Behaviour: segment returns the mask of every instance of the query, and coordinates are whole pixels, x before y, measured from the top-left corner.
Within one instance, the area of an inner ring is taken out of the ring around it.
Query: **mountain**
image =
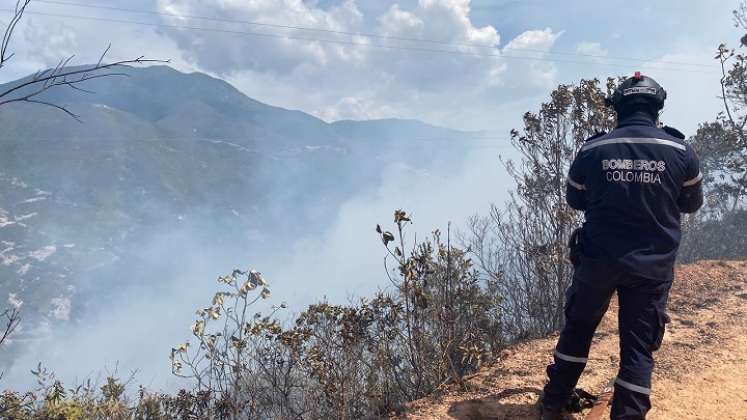
[[[78,122],[58,110],[22,102],[0,107],[0,298],[12,294],[25,302],[25,317],[61,323],[82,315],[95,297],[99,305],[112,304],[124,287],[158,287],[157,277],[177,276],[185,262],[180,260],[179,248],[186,244],[216,253],[267,246],[282,249],[295,238],[323,231],[341,204],[353,194],[377,186],[387,165],[396,162],[425,170],[459,165],[466,141],[475,135],[408,120],[348,121],[328,123],[302,112],[275,107],[253,100],[222,80],[198,73],[184,74],[166,66],[123,69],[127,76],[87,81],[84,87],[95,94],[60,88],[45,93],[39,98],[68,106],[83,122]],[[167,237],[171,242],[157,250],[148,245]]]

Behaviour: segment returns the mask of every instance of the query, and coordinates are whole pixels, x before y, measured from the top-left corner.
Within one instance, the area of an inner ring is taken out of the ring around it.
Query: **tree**
[[[694,145],[704,158],[711,179],[708,184],[711,190],[722,202],[727,201],[726,211],[733,211],[744,206],[744,199],[747,195],[747,136],[744,129],[747,124],[747,56],[736,49],[731,49],[722,43],[718,47],[715,59],[719,60],[722,76],[720,80],[721,93],[724,109],[717,117],[716,122],[702,124],[693,140]],[[747,1],[742,0],[733,14],[735,26],[747,31]],[[740,40],[742,46],[747,46],[747,33]]]
[[[701,125],[693,141],[696,148],[710,165],[709,170],[711,192],[721,199],[722,210],[732,211],[744,206],[744,199],[747,195],[747,135],[745,135],[745,124],[747,124],[747,56],[720,44],[716,57],[720,62],[722,73],[720,84],[724,109],[717,117],[716,122]]]
[[[566,248],[571,232],[580,225],[582,216],[565,203],[566,178],[570,165],[582,143],[597,132],[613,128],[616,120],[615,113],[604,105],[605,93],[598,80],[583,80],[577,85],[561,85],[551,93],[550,100],[542,105],[538,113],[527,112],[523,118],[524,126],[521,131],[511,130],[511,143],[522,156],[518,162],[509,160],[504,163],[516,186],[503,210],[493,204],[489,217],[472,217],[470,224],[470,247],[483,271],[496,282],[503,304],[502,310],[503,322],[513,339],[543,336],[560,328],[563,320],[564,292],[571,282],[572,268],[566,257]],[[608,79],[605,87],[607,95],[615,88],[616,80]]]
[[[719,61],[722,75],[720,82],[723,109],[717,116],[715,121],[702,123],[695,134],[689,140],[700,157],[705,196],[705,204],[701,211],[684,219],[685,233],[679,255],[682,261],[694,261],[699,259],[742,258],[746,256],[747,232],[747,210],[744,205],[747,194],[747,136],[744,129],[747,124],[747,57],[737,49],[731,49],[721,43],[714,58]],[[742,1],[733,13],[735,26],[747,31],[747,1]],[[747,34],[741,38],[741,46],[747,46]]]
[[[110,49],[110,45],[104,51],[96,64],[79,67],[69,67],[74,55],[61,59],[54,68],[39,71],[32,76],[9,86],[0,92],[0,106],[16,102],[34,103],[55,108],[80,121],[79,116],[63,105],[44,100],[41,94],[51,89],[62,87],[68,87],[86,93],[94,93],[81,86],[87,81],[104,77],[127,76],[127,73],[113,70],[129,65],[139,65],[156,62],[165,63],[169,60],[159,60],[147,59],[142,56],[136,58],[108,63],[103,62]],[[0,70],[6,66],[15,55],[10,51],[10,45],[16,28],[32,0],[17,0],[13,16],[5,29],[0,48]]]

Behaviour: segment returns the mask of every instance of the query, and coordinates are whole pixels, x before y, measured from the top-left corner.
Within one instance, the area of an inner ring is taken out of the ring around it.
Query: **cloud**
[[[22,77],[42,69],[56,66],[61,60],[75,54],[80,51],[80,35],[76,28],[69,24],[61,21],[49,22],[32,15],[26,15],[16,28],[9,44],[9,53],[15,54],[4,66],[0,76],[0,83]],[[6,23],[2,20],[0,27],[5,28]]]
[[[226,75],[245,72],[270,73],[277,77],[306,81],[332,78],[336,82],[348,75],[377,79],[381,85],[396,81],[409,87],[423,88],[465,80],[467,75],[478,84],[497,75],[495,58],[480,56],[497,52],[500,37],[493,26],[476,27],[469,19],[469,0],[420,0],[415,7],[406,10],[396,3],[380,16],[364,16],[352,0],[327,9],[295,0],[244,2],[211,2],[192,0],[158,0],[159,11],[170,14],[164,17],[166,23],[176,25],[195,24],[189,16],[213,16],[222,20],[219,26],[199,21],[200,26],[220,31],[168,30],[163,33],[173,38],[195,65],[220,75]],[[349,35],[354,33],[373,34],[373,37]],[[255,22],[263,25],[240,24],[230,22]],[[225,34],[224,30],[243,33]],[[437,50],[445,53],[435,53],[424,50]],[[428,40],[436,42],[420,42],[416,40]]]
[[[575,51],[579,56],[578,60],[587,60],[595,63],[604,64],[610,62],[607,58],[608,54],[608,50],[602,47],[601,43],[597,42],[581,42],[576,44]]]
[[[380,30],[383,35],[390,36],[400,36],[415,33],[422,34],[425,27],[425,22],[414,13],[402,10],[397,3],[391,7],[387,13],[378,18],[380,25]]]
[[[639,69],[645,74],[651,76],[667,90],[667,100],[661,118],[664,123],[675,126],[687,135],[694,135],[698,124],[707,121],[713,121],[716,117],[717,113],[723,109],[723,105],[720,99],[720,89],[718,69],[705,67],[683,67],[677,68],[673,63],[696,63],[703,62],[702,57],[709,57],[712,50],[705,48],[682,53],[667,54],[643,64]]]
[[[499,122],[485,113],[532,95],[555,82],[555,66],[542,61],[517,60],[500,48],[503,41],[496,27],[489,24],[477,24],[471,14],[472,1],[466,0],[428,0],[376,3],[375,7],[365,0],[306,1],[296,0],[258,0],[254,1],[216,0],[135,0],[131,3],[117,0],[114,6],[157,11],[160,15],[136,15],[95,8],[79,9],[46,4],[44,12],[148,22],[140,25],[28,14],[22,22],[23,35],[13,47],[19,54],[0,76],[4,81],[16,78],[55,64],[62,58],[76,53],[75,64],[95,62],[111,40],[110,60],[144,56],[171,60],[173,66],[183,71],[201,71],[226,79],[254,99],[286,108],[303,110],[326,120],[394,117],[422,119],[432,123],[466,129],[494,129]],[[545,29],[527,31],[510,41],[509,45],[548,51],[561,33]],[[530,87],[532,91],[515,92],[511,86]]]
[[[608,51],[602,47],[600,43],[596,42],[581,42],[576,45],[576,52],[583,55],[598,56],[605,57],[608,55]]]
[[[55,66],[61,59],[74,55],[79,47],[77,34],[73,26],[61,21],[50,24],[46,24],[32,17],[22,34],[22,42],[27,45],[35,45],[33,52],[41,67],[47,67]]]
[[[355,31],[359,26],[362,16],[353,1],[346,1],[340,5],[327,10],[309,5],[299,0],[259,1],[243,2],[235,1],[171,0],[157,0],[157,6],[165,23],[172,25],[198,27],[208,30],[173,29],[165,30],[163,34],[173,38],[195,64],[208,71],[221,75],[244,70],[282,74],[304,71],[313,73],[333,61],[355,61],[361,56],[356,52],[366,47],[365,39],[349,40],[330,32],[304,31],[293,27],[299,27],[333,31]],[[192,19],[191,16],[210,16],[211,20]],[[258,25],[244,22],[258,22]]]
[[[24,302],[19,298],[18,297],[16,293],[9,293],[8,295],[7,304],[11,306],[13,308],[18,309],[22,306]]]
[[[398,115],[392,108],[385,105],[379,105],[365,98],[351,96],[343,98],[336,103],[318,112],[317,116],[329,122],[334,121],[351,119],[352,120],[366,120],[388,118],[393,118]]]
[[[512,57],[516,62],[512,64],[510,76],[507,82],[522,86],[526,92],[528,87],[532,88],[551,89],[557,83],[558,71],[556,64],[552,62],[547,54],[564,32],[554,32],[550,27],[542,30],[528,30],[513,38],[501,51],[508,57]]]
[[[348,0],[327,8],[316,3],[296,0],[240,2],[230,1],[158,0],[159,11],[178,16],[163,16],[164,23],[206,27],[221,30],[260,33],[268,36],[187,30],[164,30],[162,34],[174,40],[192,66],[226,78],[252,97],[275,105],[303,110],[327,120],[339,118],[375,118],[393,116],[425,119],[452,111],[454,102],[468,103],[498,85],[507,68],[498,47],[502,39],[494,26],[474,24],[470,17],[470,0],[421,0],[414,4],[391,4],[377,12],[363,12],[355,1]],[[213,16],[219,19],[277,25],[285,27],[252,25],[227,22],[196,21],[189,16]],[[442,125],[446,122],[429,119]],[[297,29],[312,28],[317,31]]]
[[[462,88],[488,85],[502,73],[502,64],[498,58],[500,37],[493,26],[476,27],[469,17],[469,0],[420,0],[417,6],[407,11],[402,10],[396,3],[383,15],[378,18],[377,33],[401,38],[430,40],[429,43],[401,41],[395,42],[387,41],[385,45],[392,45],[404,48],[406,50],[383,50],[371,51],[370,62],[389,79],[404,87],[422,91],[434,89],[446,90],[458,83]],[[433,50],[446,52],[434,54]]]
[[[508,52],[515,51],[519,52],[528,50],[535,52],[546,52],[550,50],[556,41],[562,34],[562,32],[555,32],[550,28],[546,28],[542,30],[529,30],[522,33],[510,41],[503,49],[504,52]]]
[[[85,9],[86,13],[80,13],[78,9],[51,4],[44,4],[42,11],[40,6],[33,2],[16,29],[10,45],[10,52],[16,53],[0,73],[0,83],[26,76],[40,70],[55,66],[62,60],[72,57],[71,65],[89,64],[97,62],[107,47],[111,46],[105,61],[113,61],[141,57],[169,60],[172,65],[183,70],[193,71],[197,69],[183,58],[182,51],[173,40],[158,32],[156,27],[144,25],[131,25],[72,17],[57,17],[57,13],[72,16],[83,16],[95,19],[120,18],[106,11]],[[127,3],[126,6],[137,8],[136,4]],[[37,11],[51,15],[33,14]]]
[[[493,26],[476,27],[470,19],[470,0],[420,0],[417,6],[408,12],[402,10],[398,4],[394,4],[387,13],[380,17],[379,21],[385,30],[394,23],[396,29],[392,32],[407,35],[419,35],[421,38],[446,42],[467,44],[471,43],[483,46],[494,47],[498,45],[501,38]]]
[[[157,11],[167,16],[124,13],[111,10],[44,4],[43,12],[121,19],[179,26],[203,27],[209,31],[144,26],[27,14],[12,47],[18,54],[0,75],[4,82],[53,64],[69,53],[76,53],[76,63],[91,62],[112,42],[111,58],[127,58],[142,55],[171,59],[174,66],[183,71],[203,71],[229,80],[251,97],[271,104],[305,111],[326,119],[389,116],[421,119],[458,128],[494,130],[507,122],[496,114],[514,102],[535,105],[558,83],[571,83],[588,76],[600,78],[627,72],[625,63],[611,67],[610,63],[617,60],[554,54],[554,47],[578,54],[624,51],[639,51],[638,56],[655,57],[667,53],[692,51],[701,42],[713,47],[736,31],[728,23],[730,8],[725,6],[698,19],[675,13],[660,22],[667,27],[681,24],[682,19],[692,20],[689,32],[661,31],[641,50],[641,36],[649,40],[652,35],[646,31],[614,40],[590,41],[588,35],[600,28],[612,27],[616,15],[597,19],[575,32],[573,42],[562,37],[564,24],[582,19],[566,7],[554,5],[522,12],[523,6],[483,7],[484,1],[454,0],[410,0],[406,1],[338,0],[311,1],[293,0],[112,0],[111,6]],[[274,25],[316,28],[320,31],[253,25],[245,22],[262,22]],[[377,35],[373,37],[344,35],[326,30]],[[657,6],[661,11],[676,6],[672,0]],[[408,41],[403,38],[437,41],[427,42]],[[449,50],[448,54],[422,50]],[[219,20],[194,19],[198,15]],[[506,39],[505,33],[519,34]]]

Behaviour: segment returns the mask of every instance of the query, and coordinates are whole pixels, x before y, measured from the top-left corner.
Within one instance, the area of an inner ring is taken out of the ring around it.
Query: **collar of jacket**
[[[652,117],[652,116],[644,112],[636,112],[619,121],[618,120],[617,128],[622,127],[634,125],[640,125],[652,127],[656,127],[656,121]]]

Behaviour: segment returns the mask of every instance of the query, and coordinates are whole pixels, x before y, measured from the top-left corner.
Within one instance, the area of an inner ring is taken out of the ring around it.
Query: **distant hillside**
[[[270,106],[249,98],[224,81],[199,73],[185,74],[163,65],[144,68],[125,68],[130,77],[103,78],[88,82],[84,87],[96,93],[88,94],[70,89],[58,89],[44,94],[43,99],[67,105],[82,118],[82,124],[56,110],[20,102],[0,109],[0,300],[15,292],[26,304],[26,316],[52,320],[74,318],[92,294],[101,302],[119,292],[113,285],[152,284],[154,275],[174,276],[173,263],[167,258],[155,265],[142,247],[161,232],[200,232],[193,240],[210,250],[250,248],[271,238],[280,250],[286,239],[321,231],[330,223],[330,216],[348,196],[378,184],[384,167],[395,160],[420,168],[431,168],[446,160],[457,166],[465,152],[462,141],[471,135],[414,121],[391,120],[327,123],[306,113]]]

